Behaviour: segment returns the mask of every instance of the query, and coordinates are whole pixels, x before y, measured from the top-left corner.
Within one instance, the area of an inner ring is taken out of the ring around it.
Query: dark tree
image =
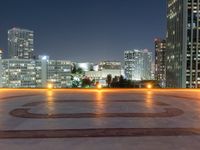
[[[125,87],[125,81],[123,76],[121,75],[119,79],[119,87],[121,88]]]
[[[83,69],[79,68],[76,70],[77,75],[78,74],[83,74],[84,73]]]
[[[75,66],[73,66],[72,70],[72,74],[83,74],[84,73],[83,69],[79,68],[78,68]]]
[[[89,78],[85,77],[87,78],[82,79],[82,87],[90,87],[92,83],[92,82]]]
[[[111,87],[112,79],[112,75],[110,73],[108,76],[107,74],[107,78],[106,81],[109,88]]]
[[[112,88],[116,88],[119,87],[119,78],[116,76],[115,76],[112,81],[111,86]]]
[[[72,74],[76,74],[77,68],[76,70],[76,66],[73,66],[72,70]]]

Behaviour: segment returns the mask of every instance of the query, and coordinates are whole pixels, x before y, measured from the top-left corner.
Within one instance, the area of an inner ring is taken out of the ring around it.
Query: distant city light
[[[43,56],[42,59],[43,60],[47,60],[47,56]]]

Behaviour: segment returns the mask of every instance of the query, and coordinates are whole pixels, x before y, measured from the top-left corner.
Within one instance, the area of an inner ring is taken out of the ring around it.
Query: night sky
[[[142,49],[146,48],[154,51],[154,46],[153,42],[156,37],[165,37],[166,25],[166,0],[88,0],[1,0],[0,7],[0,47],[7,51],[7,30],[13,27],[17,27],[29,29],[35,32],[35,54],[49,55],[53,59],[66,59],[74,61],[92,62],[104,60],[123,60],[123,51],[131,49]]]

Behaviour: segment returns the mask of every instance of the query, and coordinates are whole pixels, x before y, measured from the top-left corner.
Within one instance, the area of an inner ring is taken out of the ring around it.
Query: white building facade
[[[94,81],[99,82],[103,85],[101,86],[107,86],[106,80],[108,75],[111,75],[113,79],[115,77],[120,77],[121,75],[121,70],[119,69],[102,69],[104,70],[96,71],[89,71],[85,72],[85,76],[91,79],[92,80],[96,80]]]

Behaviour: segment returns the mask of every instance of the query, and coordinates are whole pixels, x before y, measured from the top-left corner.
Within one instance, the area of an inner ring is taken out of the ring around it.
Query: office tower
[[[143,60],[142,65],[142,70],[143,68],[142,73],[142,78],[140,79],[145,80],[151,80],[152,78],[152,70],[151,72],[152,68],[151,69],[152,65],[152,52],[150,52],[146,49],[142,50],[142,56],[141,54],[142,58],[141,59]]]
[[[141,59],[140,61],[141,56],[139,55],[141,55],[140,50],[131,50],[129,51],[125,51],[124,54],[124,60],[125,64],[124,67],[125,73],[125,77],[130,80],[141,80],[141,72],[140,68],[141,69],[140,65],[141,63]]]
[[[128,51],[125,51],[124,54],[124,58],[125,64],[124,68],[125,72],[125,77],[130,80],[151,80],[151,71],[152,57],[152,53],[147,50],[132,50]]]
[[[166,40],[159,39],[155,39],[155,66],[155,81],[156,79],[161,87],[165,87],[166,81],[166,64],[165,60],[166,46]]]
[[[200,86],[200,34],[199,30],[200,26],[199,24],[200,18],[200,0],[168,0],[167,3],[168,10],[167,11],[167,36],[166,43],[167,41],[166,60],[166,81],[167,87],[178,88],[199,88]]]
[[[34,49],[34,35],[33,31],[31,31],[26,29],[14,28],[13,28],[8,31],[8,50],[9,58],[27,59],[33,59],[34,57],[33,53]]]

